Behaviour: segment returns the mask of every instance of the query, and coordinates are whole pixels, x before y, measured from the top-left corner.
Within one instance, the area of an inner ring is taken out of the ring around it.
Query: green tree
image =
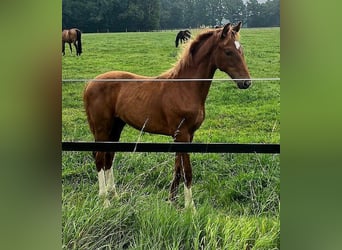
[[[280,24],[280,1],[278,0],[270,0],[264,3],[259,3],[255,0],[249,0],[247,3],[247,17],[248,27],[260,27],[279,26]]]
[[[146,31],[161,29],[170,29],[195,28],[202,25],[209,26],[222,25],[229,21],[235,23],[242,20],[248,27],[275,26],[280,26],[280,0],[269,0],[264,3],[260,3],[256,0],[250,0],[245,4],[240,0],[128,0],[124,1],[118,0],[62,0],[62,27],[65,28],[77,27],[85,32]]]
[[[264,10],[265,21],[264,26],[268,27],[269,26],[280,26],[280,0],[271,0],[273,1],[268,1],[263,4],[262,6],[263,12]]]
[[[151,30],[156,30],[160,28],[160,0],[146,0],[142,2],[142,8],[144,11],[144,16],[142,26],[142,30],[146,31]]]
[[[228,18],[229,21],[233,23],[236,23],[243,20],[244,18],[245,5],[244,4],[242,0],[230,0],[226,2],[226,14]]]

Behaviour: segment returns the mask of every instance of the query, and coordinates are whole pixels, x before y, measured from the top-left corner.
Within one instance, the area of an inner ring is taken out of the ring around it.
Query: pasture
[[[113,200],[110,208],[104,209],[98,197],[98,187],[97,174],[91,152],[62,152],[62,243],[64,249],[245,249],[249,243],[255,249],[280,249],[280,155],[244,154],[191,154],[193,170],[193,196],[198,213],[193,214],[183,211],[183,196],[181,187],[177,204],[173,206],[166,202],[172,177],[174,160],[173,154],[163,153],[117,153],[113,167],[119,199]],[[255,81],[252,87],[246,90],[239,90],[232,81],[213,81],[206,103],[206,119],[195,135],[194,142],[214,143],[219,142],[246,143],[280,143],[280,81]],[[112,70],[123,70],[149,76],[155,76],[169,69],[177,60],[181,47],[176,48],[174,42],[178,31],[163,31],[165,32],[82,34],[83,53],[78,58],[67,50],[62,60],[62,79],[90,79],[101,73]],[[245,56],[252,78],[280,77],[280,28],[256,29],[241,29],[241,43],[244,47]],[[83,107],[82,97],[85,81],[62,83],[62,141],[93,141],[86,119]],[[172,138],[144,133],[125,126],[121,139],[124,142],[172,142]],[[218,79],[228,77],[218,70],[214,76]],[[199,30],[191,30],[193,37]]]

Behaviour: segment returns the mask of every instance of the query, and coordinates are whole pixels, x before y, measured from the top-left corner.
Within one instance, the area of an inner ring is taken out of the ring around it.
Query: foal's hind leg
[[[115,185],[113,172],[112,165],[114,158],[115,153],[113,152],[106,152],[105,155],[105,167],[104,171],[105,185],[105,189],[107,193],[107,195],[113,195],[115,198],[117,195]]]
[[[106,203],[107,197],[106,185],[105,178],[105,173],[103,168],[105,160],[105,152],[94,152],[95,162],[96,167],[98,172],[99,192],[99,196],[104,198],[105,200],[105,204],[106,206],[109,205],[109,201],[107,202]]]
[[[107,153],[108,152],[96,152],[94,153],[95,157],[95,162],[98,173],[99,191],[99,197],[103,199],[104,199],[104,207],[108,207],[110,206],[110,202],[108,198],[108,193],[106,185],[106,178],[108,178],[108,172],[107,175],[103,167],[103,166],[108,163],[109,156],[108,158]]]
[[[115,152],[94,152],[95,160],[96,167],[98,172],[99,190],[99,196],[104,198],[104,206],[107,207],[110,205],[110,200],[109,202],[108,196],[111,192],[115,197],[117,195],[114,182],[114,177],[113,173],[112,164],[114,157]],[[106,125],[102,125],[101,128],[97,128],[95,134],[95,141],[118,141],[120,137],[123,128],[125,124],[122,120],[116,119],[111,123],[107,123]]]
[[[112,165],[115,156],[115,152],[107,152],[105,156],[105,168],[104,172],[105,174],[106,190],[108,194],[113,194],[111,195],[117,196],[115,185],[113,172]],[[119,141],[121,133],[125,124],[121,119],[117,118],[115,118],[110,135],[110,141]]]
[[[105,152],[98,151],[93,153],[94,155],[96,168],[98,172],[99,192],[99,196],[104,199],[104,206],[107,207],[111,204],[110,203],[108,199],[108,194],[106,186],[106,176],[105,172],[106,166],[111,165],[111,159],[110,155],[106,152]],[[95,141],[109,141],[110,127],[111,125],[109,121],[107,124],[105,120],[103,120],[103,124],[94,127],[96,127],[94,133]]]

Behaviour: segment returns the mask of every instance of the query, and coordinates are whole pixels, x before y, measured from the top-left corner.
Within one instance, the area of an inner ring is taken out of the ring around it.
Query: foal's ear
[[[232,28],[236,33],[238,33],[241,27],[242,23],[241,20],[237,25]]]
[[[222,31],[221,35],[221,39],[226,37],[228,33],[229,29],[230,31],[231,25],[230,23],[229,23],[225,25]]]

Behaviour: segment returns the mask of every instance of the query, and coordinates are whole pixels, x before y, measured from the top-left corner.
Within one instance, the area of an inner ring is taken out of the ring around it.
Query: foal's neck
[[[200,55],[196,55],[192,58],[181,59],[173,68],[161,75],[156,78],[181,79],[194,79],[193,81],[187,81],[182,84],[181,87],[184,91],[195,92],[197,93],[194,95],[203,105],[204,103],[210,88],[211,82],[217,68],[211,59],[210,54],[210,48],[207,52]],[[198,80],[196,81],[195,79],[210,79],[208,81]]]
[[[210,58],[200,58],[196,57],[191,59],[190,63],[185,63],[179,62],[179,65],[174,66],[179,68],[173,74],[169,76],[170,78],[189,79],[212,79],[217,68],[216,67],[211,61]]]
[[[182,69],[179,71],[179,75],[174,78],[186,79],[190,78],[195,79],[194,81],[190,81],[186,82],[182,85],[182,88],[188,90],[186,91],[197,93],[193,96],[197,96],[196,100],[200,101],[201,105],[204,105],[204,103],[206,99],[211,85],[212,79],[216,70],[217,69],[210,64],[209,65],[209,60],[204,60],[199,63],[195,65],[188,65],[187,68]],[[199,79],[209,79],[208,81],[204,81]],[[200,80],[195,80],[198,79]]]

